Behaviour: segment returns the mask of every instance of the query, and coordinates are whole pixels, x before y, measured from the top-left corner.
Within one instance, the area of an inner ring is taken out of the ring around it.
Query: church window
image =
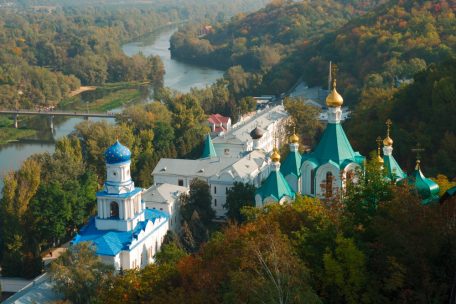
[[[333,196],[333,186],[332,188],[333,177],[332,172],[327,172],[326,175],[326,183],[325,187],[326,193],[326,197],[328,197],[328,198]]]
[[[310,180],[311,178],[310,188],[310,192],[313,196],[315,193],[315,169],[311,169],[311,175]]]
[[[354,180],[355,176],[355,174],[353,170],[349,170],[346,175],[346,181],[347,185],[351,184]]]
[[[214,186],[214,194],[218,193],[217,192],[216,186]]]
[[[216,208],[217,204],[217,199],[214,199],[214,205]]]
[[[110,217],[113,219],[119,219],[119,206],[117,202],[111,202],[110,207]]]
[[[184,181],[181,179],[178,180],[178,185],[180,186],[184,186]]]
[[[117,176],[117,172],[113,171],[113,176]]]

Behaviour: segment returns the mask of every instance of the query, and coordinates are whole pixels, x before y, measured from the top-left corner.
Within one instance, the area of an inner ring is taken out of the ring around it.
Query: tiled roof
[[[384,158],[384,164],[387,174],[387,178],[390,180],[395,182],[402,179],[408,177],[400,167],[393,156],[391,155],[384,155],[383,160]]]
[[[135,228],[131,231],[102,230],[98,230],[95,225],[95,217],[92,217],[87,225],[83,227],[71,242],[73,245],[82,242],[91,242],[96,245],[96,252],[98,255],[115,256],[122,250],[129,250],[129,246],[138,235],[142,231],[146,228],[147,224],[150,220],[153,224],[157,219],[162,218],[168,219],[169,215],[166,213],[161,211],[150,209],[145,209],[145,221],[139,222]]]
[[[119,143],[121,142],[117,141],[113,145],[106,150],[104,154],[106,162],[109,164],[115,164],[130,161],[131,157],[131,153],[129,149],[121,144]]]
[[[285,160],[281,166],[280,170],[284,176],[286,176],[290,174],[292,174],[299,178],[301,175],[301,165],[302,157],[300,153],[296,150],[297,151],[290,151]]]
[[[272,197],[279,202],[283,197],[287,196],[293,199],[295,198],[295,194],[282,174],[279,169],[279,171],[272,171],[259,189],[257,189],[256,194],[259,194],[263,200],[268,197]]]
[[[213,144],[211,139],[210,135],[207,135],[204,142],[204,147],[203,152],[201,158],[213,158],[217,157],[217,155]]]
[[[418,166],[417,167],[412,174],[407,179],[408,184],[412,186],[416,190],[418,194],[422,199],[421,204],[428,204],[439,200],[439,188],[438,184],[428,178],[425,177]]]
[[[361,165],[363,164],[365,157],[354,151],[340,123],[328,123],[319,143],[313,152],[303,155],[302,162],[311,159],[318,165],[322,165],[331,162],[336,163],[338,168],[343,168],[350,163],[355,162]]]

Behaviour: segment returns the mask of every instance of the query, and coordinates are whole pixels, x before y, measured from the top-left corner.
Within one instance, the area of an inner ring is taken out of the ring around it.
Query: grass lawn
[[[88,109],[91,111],[107,111],[138,100],[141,96],[140,88],[147,83],[132,82],[132,83],[121,82],[119,83],[110,83],[102,86],[93,91],[81,93],[82,94],[64,100],[60,105],[60,107],[71,110],[83,111]]]
[[[2,127],[0,130],[0,145],[6,144],[9,142],[18,140],[22,138],[30,137],[35,135],[37,131],[36,130],[28,129],[16,129],[13,127]]]

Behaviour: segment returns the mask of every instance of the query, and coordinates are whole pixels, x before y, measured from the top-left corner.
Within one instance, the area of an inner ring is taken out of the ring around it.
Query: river
[[[170,45],[169,40],[171,36],[176,30],[176,28],[168,28],[158,32],[149,34],[134,42],[128,43],[122,46],[122,49],[126,55],[131,56],[142,52],[145,56],[154,55],[158,55],[163,60],[166,72],[164,79],[165,86],[181,92],[187,92],[193,87],[201,88],[211,84],[223,76],[223,71],[220,71],[207,68],[203,68],[179,62],[171,58],[169,50]],[[54,121],[54,133],[51,133],[46,120],[39,121],[42,125],[36,127],[41,129],[35,138],[28,139],[6,145],[0,146],[0,175],[2,176],[10,170],[17,170],[21,165],[23,161],[33,154],[46,152],[53,153],[55,146],[55,140],[72,132],[75,126],[83,120],[82,118],[68,118]],[[2,187],[2,180],[0,180],[0,191]],[[119,111],[122,109],[114,109],[114,111]],[[113,122],[113,118],[108,120]],[[98,119],[90,119],[95,121]]]

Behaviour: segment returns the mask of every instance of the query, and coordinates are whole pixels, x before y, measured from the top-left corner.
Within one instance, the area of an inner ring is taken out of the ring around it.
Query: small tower
[[[386,172],[386,178],[392,182],[395,183],[403,179],[407,176],[398,164],[393,156],[393,141],[390,136],[390,132],[392,124],[392,122],[389,118],[386,122],[387,128],[387,134],[383,141],[383,155],[384,165]]]
[[[106,230],[129,231],[133,229],[138,222],[144,221],[144,212],[145,206],[141,199],[141,188],[135,188],[134,183],[131,178],[130,172],[131,156],[130,150],[117,141],[111,147],[107,149],[104,155],[105,156],[107,176],[103,191],[97,192],[97,199],[98,215],[96,219],[96,228],[100,230]]]
[[[256,191],[255,199],[257,208],[268,204],[275,203],[283,204],[290,201],[294,200],[295,196],[295,192],[292,190],[287,181],[280,171],[280,155],[276,147],[271,154],[271,171],[267,179],[263,183],[261,187]]]
[[[300,171],[302,157],[299,151],[299,138],[296,134],[295,129],[289,139],[289,145],[290,151],[282,165],[280,170],[283,175],[295,193],[301,193],[301,169]]]

